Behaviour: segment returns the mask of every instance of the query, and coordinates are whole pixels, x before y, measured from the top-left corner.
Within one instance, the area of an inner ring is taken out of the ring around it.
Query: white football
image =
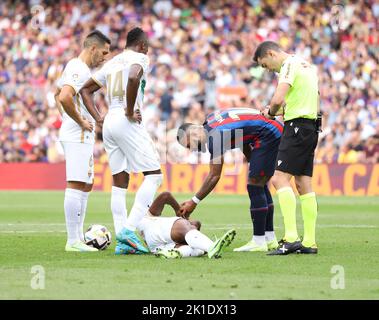
[[[84,235],[86,244],[100,250],[105,250],[111,243],[111,234],[109,230],[104,226],[95,224],[96,225],[91,225],[87,230]]]

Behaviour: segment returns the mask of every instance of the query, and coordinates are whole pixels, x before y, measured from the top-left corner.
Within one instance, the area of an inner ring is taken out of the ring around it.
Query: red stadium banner
[[[5,190],[50,190],[65,189],[65,164],[63,163],[52,164],[42,163],[0,163],[0,189]]]
[[[240,99],[247,96],[247,88],[243,86],[231,86],[229,87],[221,87],[217,89],[217,108],[219,109],[223,109],[231,107],[233,107],[238,103]]]
[[[314,167],[313,185],[315,192],[319,195],[378,196],[379,196],[379,164],[371,165],[361,164],[341,165],[335,164],[331,165],[319,164]],[[65,163],[54,164],[38,163],[0,163],[0,190],[63,190],[65,186]],[[173,192],[194,193],[199,189],[208,171],[208,165],[168,164],[162,166],[164,179],[159,191],[167,190]],[[246,178],[247,168],[245,164],[240,167],[225,166],[222,177],[214,192],[221,194],[246,194]],[[94,190],[110,192],[112,184],[112,176],[108,165],[103,163],[95,163],[95,175]],[[143,174],[132,174],[128,190],[135,192],[143,180]]]

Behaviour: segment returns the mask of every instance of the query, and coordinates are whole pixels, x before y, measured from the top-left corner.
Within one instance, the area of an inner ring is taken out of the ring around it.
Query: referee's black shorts
[[[295,176],[299,176],[303,175],[308,176],[312,176],[313,170],[314,153],[318,140],[318,135],[316,121],[314,120],[302,118],[298,118],[292,120],[286,121],[284,125],[284,129],[280,143],[279,148],[276,165],[276,170],[288,173]]]

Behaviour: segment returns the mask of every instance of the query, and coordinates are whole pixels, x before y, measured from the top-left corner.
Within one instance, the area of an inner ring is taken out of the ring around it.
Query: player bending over
[[[274,209],[271,195],[267,183],[274,173],[277,153],[283,127],[280,122],[268,119],[261,115],[259,111],[247,108],[236,108],[234,109],[227,109],[221,112],[217,111],[207,116],[205,123],[201,125],[187,123],[182,125],[178,130],[177,140],[183,146],[193,151],[206,151],[206,144],[211,155],[210,171],[202,186],[195,196],[182,205],[181,214],[188,217],[195,208],[197,204],[209,194],[217,184],[221,175],[223,164],[224,152],[231,149],[239,148],[243,151],[249,163],[249,173],[247,189],[250,200],[250,211],[253,222],[253,238],[245,245],[233,251],[267,251],[278,247],[273,227],[273,215]]]
[[[177,215],[179,215],[180,206],[170,192],[162,192],[154,201],[136,228],[141,234],[145,241],[150,251],[158,256],[165,258],[171,258],[192,257],[201,256],[208,252],[208,258],[220,258],[225,248],[230,245],[234,238],[236,233],[234,229],[227,231],[221,238],[214,242],[205,235],[199,231],[201,225],[199,221],[189,221],[179,216],[171,217],[161,217],[162,210],[166,204],[171,206]],[[126,241],[119,245],[116,254],[135,253],[133,248]]]

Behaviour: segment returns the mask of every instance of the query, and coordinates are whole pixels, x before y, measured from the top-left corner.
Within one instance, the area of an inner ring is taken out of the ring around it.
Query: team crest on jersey
[[[224,120],[221,115],[219,111],[215,111],[214,113],[214,117],[217,122],[222,123]]]

